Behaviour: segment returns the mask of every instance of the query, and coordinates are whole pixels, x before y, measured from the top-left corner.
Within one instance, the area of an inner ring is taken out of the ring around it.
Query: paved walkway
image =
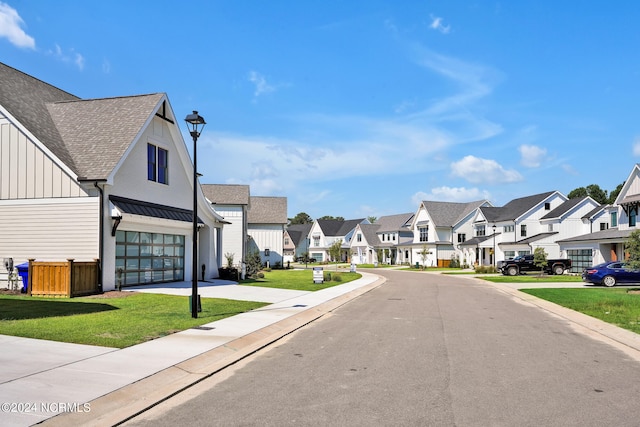
[[[0,422],[2,426],[28,426],[45,421],[46,425],[114,425],[250,354],[358,296],[382,284],[384,280],[373,274],[362,273],[363,277],[355,281],[318,291],[308,292],[238,285],[232,282],[199,282],[198,289],[202,298],[211,297],[272,303],[265,307],[137,345],[123,349],[109,348],[56,342],[0,335]],[[161,286],[146,286],[127,290],[185,295],[191,295],[191,281]]]

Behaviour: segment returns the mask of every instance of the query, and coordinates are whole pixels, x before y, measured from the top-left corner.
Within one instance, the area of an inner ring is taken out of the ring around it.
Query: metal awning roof
[[[120,212],[128,214],[144,216],[172,220],[187,222],[193,222],[193,217],[192,210],[185,209],[136,200],[113,195],[109,195],[110,202],[114,204]],[[202,220],[198,217],[198,223],[204,224]]]

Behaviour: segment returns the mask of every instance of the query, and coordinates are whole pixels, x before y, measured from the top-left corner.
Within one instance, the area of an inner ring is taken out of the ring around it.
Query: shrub
[[[265,273],[260,272],[259,271],[256,275],[257,278],[262,279],[265,277],[264,274]]]
[[[245,260],[246,266],[246,273],[248,277],[252,277],[262,268],[261,262],[260,253],[256,250],[257,251],[249,252],[246,256]]]
[[[340,274],[334,273],[331,280],[335,282],[342,282],[342,276]]]
[[[452,268],[460,268],[460,261],[457,255],[455,254],[451,256],[451,259],[449,267]]]
[[[226,266],[227,268],[231,268],[233,267],[234,255],[236,254],[227,252],[224,256],[225,256],[227,264]]]
[[[496,273],[498,272],[495,267],[494,265],[488,266],[479,265],[475,267],[475,273],[482,274],[491,274]]]
[[[330,272],[324,272],[323,276],[323,280],[326,282],[330,282],[332,280],[332,276]]]

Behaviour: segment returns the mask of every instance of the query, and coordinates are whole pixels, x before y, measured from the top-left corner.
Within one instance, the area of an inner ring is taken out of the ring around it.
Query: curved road
[[[519,300],[478,280],[457,276],[376,270],[389,280],[383,285],[356,299],[240,364],[234,369],[205,381],[127,423],[131,426],[280,426],[284,425],[377,426],[640,426],[640,363],[619,350],[581,334],[565,320]]]

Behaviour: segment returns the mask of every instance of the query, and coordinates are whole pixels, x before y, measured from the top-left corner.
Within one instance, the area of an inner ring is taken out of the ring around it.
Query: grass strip
[[[361,274],[357,273],[347,272],[333,269],[330,267],[323,270],[324,273],[330,273],[332,280],[317,284],[313,282],[313,270],[273,270],[268,272],[264,272],[264,278],[256,279],[248,279],[239,283],[243,285],[265,287],[294,290],[309,291],[315,291],[343,284],[361,278]]]
[[[521,289],[522,292],[553,302],[557,304],[585,314],[636,333],[640,333],[640,291],[636,288],[616,288],[612,289],[602,288],[589,289],[573,288],[546,288],[544,289]]]
[[[484,276],[479,276],[480,279],[496,283],[553,283],[576,282],[582,282],[581,276],[565,275],[549,275],[527,274],[529,275],[507,276],[502,275]]]
[[[188,297],[157,294],[122,292],[120,297],[112,298],[87,297],[68,299],[0,295],[0,334],[57,341],[119,348],[123,348],[249,311],[267,305],[266,303],[207,298],[201,299],[202,311],[195,320],[191,317]]]

